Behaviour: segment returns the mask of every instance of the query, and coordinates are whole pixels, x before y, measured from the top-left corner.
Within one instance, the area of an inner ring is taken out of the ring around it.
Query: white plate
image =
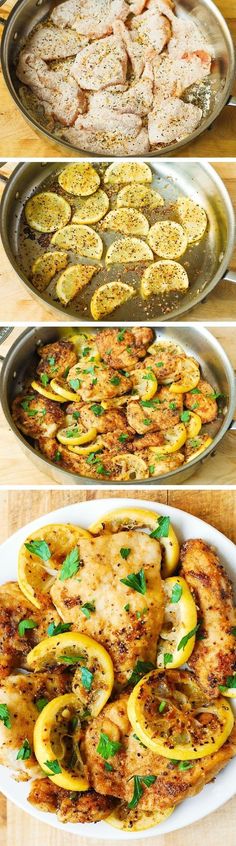
[[[94,500],[70,505],[56,510],[28,524],[11,536],[0,548],[2,566],[0,583],[17,578],[17,559],[19,547],[27,536],[42,526],[51,523],[70,522],[86,528],[106,512],[117,507],[132,506],[152,509],[163,515],[168,514],[181,542],[187,539],[200,537],[206,542],[214,545],[228,573],[236,585],[236,547],[230,540],[212,526],[193,516],[180,510],[162,504],[139,500],[117,499]],[[236,779],[236,757],[216,778],[214,782],[206,786],[196,797],[186,800],[176,808],[172,816],[159,826],[137,834],[118,831],[105,823],[89,824],[63,824],[58,821],[55,814],[41,812],[28,803],[29,784],[16,783],[10,776],[10,771],[0,765],[0,789],[5,796],[32,816],[62,831],[90,838],[100,838],[104,840],[135,840],[152,837],[173,831],[195,822],[215,810],[234,795]]]

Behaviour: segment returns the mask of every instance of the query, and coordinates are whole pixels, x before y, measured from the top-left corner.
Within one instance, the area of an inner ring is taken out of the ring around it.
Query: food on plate
[[[184,540],[181,548],[167,512],[163,514],[130,506],[118,508],[103,515],[88,530],[72,524],[54,524],[42,526],[24,540],[19,553],[18,582],[3,584],[0,589],[0,763],[9,768],[18,780],[30,781],[28,801],[40,810],[56,814],[63,823],[92,823],[101,820],[126,832],[146,830],[165,821],[179,803],[196,794],[222,770],[236,753],[236,729],[231,700],[235,694],[235,612],[231,582],[213,549],[199,538]]]
[[[214,50],[202,24],[194,21],[190,14],[186,19],[178,18],[174,3],[152,1],[128,4],[125,0],[103,0],[96,4],[91,0],[68,0],[57,5],[46,19],[31,31],[19,54],[16,74],[22,85],[20,95],[23,102],[27,98],[34,101],[35,116],[57,137],[63,138],[81,150],[108,155],[140,155],[183,140],[197,128],[210,107],[212,78],[211,71]],[[117,174],[122,182],[128,183],[130,173],[139,181],[150,182],[147,167],[132,162],[117,164]],[[79,194],[81,189],[79,164],[72,164],[67,167],[66,191],[70,192],[74,173]],[[88,162],[88,193],[93,191],[92,166]],[[205,86],[204,109],[199,106],[199,92]],[[116,176],[111,169],[111,183]]]
[[[217,389],[204,380],[199,361],[189,355],[184,348],[169,337],[157,337],[154,341],[154,331],[148,327],[123,328],[88,331],[66,329],[66,336],[55,342],[36,346],[40,364],[34,363],[35,372],[25,370],[25,382],[20,393],[12,401],[12,414],[14,422],[23,434],[33,440],[43,455],[57,465],[80,476],[106,481],[128,481],[158,477],[174,471],[205,453],[212,444],[213,436],[205,425],[220,422],[223,413],[222,398],[226,408],[226,398]],[[124,302],[135,293],[131,287],[115,281],[100,288],[93,296],[93,312],[97,319],[110,311],[115,302]]]
[[[53,192],[41,192],[33,195],[25,204],[25,215],[28,225],[32,228],[40,232],[53,232],[67,225],[71,217],[71,206],[65,199],[65,198]]]
[[[38,291],[46,292],[50,299],[76,312],[83,312],[86,321],[88,317],[88,307],[94,320],[103,320],[109,315],[116,317],[115,311],[123,306],[131,296],[135,296],[134,308],[149,313],[150,304],[156,317],[156,297],[158,310],[164,311],[168,310],[167,293],[173,298],[175,291],[182,298],[192,282],[192,264],[191,245],[203,239],[208,220],[205,210],[188,198],[180,195],[179,200],[170,203],[169,189],[173,190],[170,178],[165,185],[145,162],[121,162],[108,165],[103,163],[94,164],[83,162],[62,167],[50,175],[44,183],[45,191],[35,194],[26,204],[22,218],[24,240],[26,231],[30,246],[30,256],[33,246],[36,256],[30,267],[30,281]],[[65,209],[69,208],[69,217],[52,224],[50,215],[44,215],[43,197],[52,198],[56,206],[65,200]],[[30,203],[39,207],[45,239],[34,227],[35,216],[29,217]],[[118,273],[114,274],[114,263],[119,265]],[[164,196],[157,190],[159,183]]]

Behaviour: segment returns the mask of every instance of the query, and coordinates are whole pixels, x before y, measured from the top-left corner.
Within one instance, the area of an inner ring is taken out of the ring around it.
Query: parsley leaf
[[[37,700],[36,701],[36,706],[39,713],[41,713],[41,712],[48,703],[48,699],[43,697],[42,697]]]
[[[42,373],[41,375],[40,373],[40,380],[45,387],[47,386],[50,380],[49,379],[48,375],[46,373]]]
[[[170,600],[172,604],[178,603],[182,595],[182,589],[181,585],[177,582],[173,585],[171,596],[171,600]]]
[[[121,434],[118,438],[118,441],[122,443],[125,442],[128,437],[129,437],[128,434],[122,433]]]
[[[90,691],[93,681],[94,675],[90,670],[85,667],[81,667],[81,679],[82,685],[86,690]]]
[[[78,656],[72,655],[64,655],[66,654],[58,656],[58,662],[62,662],[66,664],[71,665],[78,663],[79,663],[84,660],[84,656],[82,655],[76,655]]]
[[[124,327],[123,329],[119,330],[118,335],[117,333],[117,338],[118,342],[119,342],[123,341],[126,330]]]
[[[129,612],[130,608],[130,604],[128,603],[124,606],[124,610],[127,612]]]
[[[76,391],[80,388],[81,382],[79,379],[71,379],[69,382],[69,386],[75,391]]]
[[[156,776],[152,775],[148,776],[141,776],[135,775],[131,777],[134,781],[134,788],[132,800],[128,804],[128,808],[131,809],[135,808],[143,794],[143,789],[142,785],[143,783],[146,787],[150,787],[156,780]]]
[[[63,581],[74,576],[78,570],[80,565],[80,561],[78,548],[76,547],[71,550],[66,557],[65,561],[64,561],[60,572],[59,579]]]
[[[135,685],[139,682],[141,678],[149,672],[154,669],[154,665],[152,662],[146,661],[137,660],[137,662],[133,669],[130,677],[128,680],[127,684],[130,685]]]
[[[160,703],[158,710],[159,710],[159,713],[162,713],[164,710],[166,706],[166,701],[164,700],[163,699]]]
[[[4,704],[0,704],[0,719],[3,723],[6,728],[10,729],[12,724],[11,723],[10,712],[8,706]]]
[[[48,561],[51,557],[51,553],[47,543],[43,540],[34,540],[32,541],[24,544],[24,545],[29,552],[45,561]]]
[[[52,774],[58,774],[62,772],[60,765],[57,759],[55,759],[51,761],[46,761],[44,762],[45,766],[49,769]]]
[[[109,772],[113,772],[114,770],[113,766],[108,762],[106,760],[104,764],[104,769]]]
[[[179,772],[180,771],[184,771],[183,772],[193,767],[193,762],[185,761],[180,761],[178,765]]]
[[[155,465],[150,465],[149,468],[150,475],[154,475],[155,471]]]
[[[219,685],[219,690],[222,692],[224,692],[230,689],[235,688],[236,688],[236,673],[235,673],[231,676],[227,676],[225,685]]]
[[[80,412],[76,411],[74,411],[72,417],[76,420],[78,420],[80,417]]]
[[[185,410],[181,413],[180,418],[180,420],[184,423],[189,422],[190,418],[190,411],[186,410]]]
[[[173,662],[173,655],[170,653],[164,653],[163,658],[164,663],[164,667],[168,666],[166,665]]]
[[[95,604],[90,602],[88,602],[81,606],[81,609],[80,609],[87,619],[90,619],[91,613],[95,612]]]
[[[61,459],[61,452],[58,450],[57,449],[54,455],[54,459],[53,460],[57,462],[59,462]]]
[[[112,385],[117,386],[120,384],[120,377],[115,375],[112,378],[111,376],[110,382]]]
[[[19,622],[18,627],[18,632],[20,636],[20,637],[24,637],[26,629],[27,630],[29,630],[37,627],[38,625],[35,621],[29,618],[30,619],[24,619]]]
[[[55,356],[49,356],[47,360],[48,360],[48,362],[50,365],[51,366],[55,365]]]
[[[132,549],[123,547],[121,548],[120,549],[120,554],[123,559],[127,560],[128,557]]]
[[[234,627],[232,627],[231,630],[230,629],[232,635],[236,637],[236,626]]]
[[[106,733],[101,732],[99,742],[96,751],[106,760],[111,757],[117,754],[121,747],[121,743],[117,741],[112,741]]]
[[[18,751],[16,758],[18,760],[26,760],[30,758],[32,753],[32,752],[31,748],[27,739],[25,739],[22,745]]]
[[[158,518],[156,530],[155,528],[150,534],[150,538],[155,538],[168,537],[169,533],[170,522],[170,518],[165,516],[163,517]]]
[[[152,422],[150,418],[144,418],[143,420],[143,424],[147,426],[149,426],[151,423]]]
[[[191,389],[190,393],[193,394],[200,394],[200,390],[196,387],[192,389]]]
[[[201,624],[200,621],[195,627],[182,638],[177,647],[178,652],[179,651],[185,647],[190,639],[195,635],[199,628]]]
[[[127,578],[123,578],[119,581],[132,589],[143,595],[145,594],[147,589],[144,569],[143,568],[137,573],[132,573],[127,576]]]
[[[90,410],[96,415],[94,416],[100,416],[104,414],[104,409],[101,404],[96,404],[96,403],[90,406]]]
[[[53,622],[49,624],[47,631],[48,636],[51,637],[71,630],[72,623],[59,623],[57,626],[54,621]]]

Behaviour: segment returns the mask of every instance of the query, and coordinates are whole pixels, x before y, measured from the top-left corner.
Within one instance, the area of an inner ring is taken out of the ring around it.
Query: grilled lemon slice
[[[71,250],[82,257],[100,260],[103,252],[103,243],[99,235],[90,227],[73,223],[65,226],[56,232],[51,239],[52,244],[65,249]]]
[[[136,369],[136,370],[131,373],[131,377],[134,390],[137,392],[138,396],[142,398],[142,400],[147,401],[151,400],[156,393],[158,386],[157,380],[155,375],[151,367],[147,365]]]
[[[54,401],[61,402],[61,403],[66,401],[66,398],[61,395],[61,396],[48,388],[45,387],[40,383],[34,380],[31,384],[31,387],[35,390],[41,395],[50,400]]]
[[[182,365],[181,376],[179,380],[171,384],[170,391],[175,394],[181,394],[186,393],[192,390],[197,386],[200,379],[200,371],[198,363],[194,359],[190,357],[186,357],[183,361]]]
[[[100,178],[94,167],[88,162],[77,162],[77,163],[69,165],[63,169],[58,178],[58,182],[63,189],[70,194],[78,196],[88,196],[95,193],[100,184]]]
[[[92,428],[86,432],[79,427],[77,423],[72,426],[67,428],[61,429],[57,432],[57,438],[59,442],[66,446],[75,446],[89,442],[95,440],[97,433],[96,428]]]
[[[96,523],[91,524],[89,530],[92,535],[108,534],[117,532],[123,529],[149,529],[153,532],[156,532],[156,536],[159,540],[162,548],[163,556],[163,564],[162,569],[164,577],[171,575],[176,569],[179,559],[179,543],[177,537],[171,524],[167,517],[167,525],[162,529],[163,519],[154,511],[132,507],[128,508],[121,507],[105,513]]]
[[[150,167],[145,162],[121,162],[117,163],[113,162],[106,170],[104,180],[104,184],[113,184],[142,183],[152,183],[152,172]]]
[[[27,222],[30,227],[40,232],[52,232],[66,225],[69,221],[71,217],[71,206],[63,197],[53,192],[41,192],[43,193],[34,194],[26,203],[24,211]]]
[[[59,278],[56,285],[56,289],[57,295],[61,302],[66,305],[90,282],[92,278],[98,271],[99,267],[92,265],[75,264],[77,265],[70,265]]]
[[[146,298],[153,294],[161,294],[173,291],[178,291],[183,292],[188,289],[189,285],[188,275],[184,267],[175,261],[167,260],[161,260],[163,261],[154,262],[150,267],[146,268],[142,277],[140,290],[142,298]]]
[[[159,452],[161,456],[164,455],[173,453],[181,449],[185,442],[187,437],[186,429],[183,423],[178,423],[172,428],[165,431],[164,433],[165,443],[159,447],[149,447],[149,454],[151,455],[152,453],[157,456]]]
[[[78,544],[81,537],[90,537],[89,532],[77,526],[69,524],[51,524],[40,528],[29,536],[22,545],[19,552],[18,563],[18,583],[24,595],[38,608],[42,607],[47,602],[51,587],[57,575],[61,568],[63,561],[72,550],[76,550]]]
[[[51,387],[54,393],[58,395],[58,398],[61,397],[65,399],[65,400],[78,402],[78,397],[77,393],[74,392],[69,390],[68,385],[66,381],[62,379],[53,379],[50,383],[50,387]]]
[[[139,261],[144,262],[153,260],[153,254],[149,246],[145,242],[138,238],[132,237],[125,237],[113,242],[108,249],[105,260],[107,265],[114,263],[135,263]]]
[[[90,196],[81,200],[72,219],[72,223],[85,224],[94,224],[100,221],[104,217],[107,212],[109,208],[109,199],[107,195],[103,190],[100,189]]]
[[[90,305],[92,317],[97,321],[114,311],[117,307],[122,305],[130,299],[135,294],[135,290],[133,287],[122,282],[115,282],[115,281],[106,284],[97,289],[92,296]]]
[[[157,647],[157,667],[163,668],[167,665],[173,669],[182,665],[187,662],[194,648],[195,642],[195,633],[189,638],[189,633],[195,631],[197,623],[197,609],[191,593],[186,582],[182,577],[176,576],[164,580],[163,585],[165,600],[165,605],[164,618]],[[184,644],[180,647],[181,641]],[[169,657],[169,661],[165,660]]]
[[[49,283],[56,274],[66,268],[68,261],[68,252],[60,251],[51,252],[45,253],[37,258],[32,265],[32,280],[33,284],[38,290],[43,291],[46,289]]]
[[[193,243],[199,241],[205,233],[208,221],[207,215],[204,209],[189,198],[185,197],[179,197],[176,203],[176,208],[180,222],[185,230],[189,243]]]
[[[123,207],[134,208],[140,209],[141,208],[148,208],[151,210],[164,205],[164,198],[157,192],[143,184],[133,183],[135,184],[128,184],[119,191],[117,195],[117,208]]]
[[[156,254],[165,259],[177,260],[184,254],[188,246],[188,242],[186,234],[182,226],[179,224],[169,220],[157,222],[152,226],[148,234],[148,242],[150,246]]]
[[[196,437],[199,433],[201,431],[202,423],[201,418],[196,413],[188,411],[188,419],[187,423],[185,423],[187,435],[187,439],[192,439]]]
[[[149,224],[147,218],[140,212],[134,208],[119,208],[116,210],[110,211],[106,216],[101,226],[102,230],[114,231],[126,235],[134,235],[143,237],[147,236],[149,229]]]
[[[35,724],[34,731],[34,752],[43,772],[58,786],[67,790],[76,791],[84,791],[88,789],[89,785],[84,773],[84,768],[79,749],[79,743],[78,730],[71,728],[79,719],[79,703],[75,694],[69,693],[53,699],[44,707]],[[73,764],[69,763],[72,759],[71,746],[73,751]]]
[[[173,813],[174,806],[164,810],[157,809],[150,811],[142,809],[141,810],[137,807],[130,809],[127,802],[120,802],[106,819],[105,822],[118,829],[130,832],[146,830],[163,822]]]
[[[193,438],[187,439],[185,445],[185,459],[186,463],[188,463],[206,450],[211,444],[213,439],[209,435],[205,434],[203,435],[199,435]]]
[[[121,453],[111,458],[110,461],[111,468],[113,469],[114,475],[115,480],[120,481],[129,481],[143,479],[148,478],[149,474],[147,465],[145,461],[139,456],[128,453]]]

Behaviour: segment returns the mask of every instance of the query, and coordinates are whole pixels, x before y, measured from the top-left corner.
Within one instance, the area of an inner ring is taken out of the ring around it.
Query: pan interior
[[[190,245],[180,262],[186,269],[190,282],[190,289],[183,294],[172,292],[168,295],[154,296],[145,301],[139,296],[140,281],[145,265],[113,265],[108,271],[103,258],[103,267],[86,287],[66,308],[60,304],[61,311],[72,317],[86,321],[90,319],[90,302],[93,292],[104,283],[118,278],[135,287],[135,295],[129,302],[118,308],[112,313],[110,319],[120,321],[134,320],[147,322],[161,318],[167,318],[187,300],[190,308],[193,301],[218,272],[225,252],[227,243],[227,218],[224,204],[210,171],[197,163],[179,163],[157,161],[151,164],[153,176],[153,187],[164,197],[165,205],[151,213],[143,209],[151,224],[159,219],[174,218],[172,206],[179,195],[186,195],[205,208],[208,218],[208,225],[206,233],[202,240],[197,244]],[[7,234],[16,263],[23,278],[29,281],[33,262],[37,257],[50,248],[51,235],[38,233],[29,228],[25,220],[24,207],[27,200],[34,193],[44,190],[52,190],[63,194],[71,204],[73,211],[76,207],[76,198],[60,189],[57,177],[62,168],[62,163],[48,163],[39,165],[30,165],[18,172],[19,192],[12,192],[10,205],[8,209]],[[58,305],[56,290],[57,275],[52,281],[45,292],[39,294],[48,305]],[[116,238],[122,237],[114,233],[102,233],[105,249]],[[107,164],[94,162],[94,166],[98,171],[102,181]],[[87,262],[70,253],[69,262]],[[105,186],[106,193],[110,191],[111,207],[114,203],[113,189],[109,189]],[[99,233],[99,223],[93,226]]]
[[[211,77],[199,84],[190,87],[183,99],[201,106],[203,114],[201,124],[190,137],[186,137],[181,143],[187,142],[190,138],[195,137],[208,126],[221,109],[223,100],[229,96],[232,71],[230,60],[230,37],[225,24],[225,30],[218,18],[218,10],[210,0],[184,0],[176,3],[176,10],[177,16],[186,19],[192,18],[206,34],[208,40],[214,50]],[[15,71],[19,53],[33,28],[49,16],[53,4],[47,0],[26,0],[18,16],[17,11],[12,17],[12,23],[9,27],[8,35],[5,41],[6,72],[12,92],[20,107],[39,129],[43,129],[51,137],[56,138],[66,146],[75,149],[63,139],[61,126],[45,116],[43,107],[31,93],[29,89],[22,85],[17,78]],[[168,145],[162,145],[152,148],[150,155],[157,153],[168,152],[175,149],[176,144]],[[94,153],[89,148],[87,152]]]
[[[207,432],[214,440],[224,425],[225,418],[229,410],[230,398],[230,387],[228,375],[218,351],[215,350],[214,345],[207,335],[201,332],[191,324],[189,327],[164,327],[154,330],[156,339],[166,338],[182,345],[187,355],[193,356],[200,364],[202,377],[211,384],[214,390],[222,395],[218,402],[219,406],[219,413],[217,419],[209,424],[203,425],[202,430],[203,435]],[[19,349],[17,371],[15,367],[15,355],[9,366],[7,385],[7,401],[9,414],[11,414],[11,405],[14,397],[23,391],[28,391],[39,360],[37,349],[42,344],[49,343],[71,334],[72,330],[68,328],[42,327],[36,329],[25,338]],[[22,435],[14,426],[16,432],[20,438],[36,452],[41,455],[36,448],[33,440]],[[160,484],[163,477],[156,477],[156,481]],[[177,471],[173,471],[169,476],[174,476]],[[54,466],[54,465],[42,456],[44,460]],[[76,475],[67,471],[71,477]],[[84,478],[91,483],[91,479]],[[93,329],[95,333],[100,330]],[[184,470],[187,465],[182,465]],[[154,483],[155,477],[151,477]]]

